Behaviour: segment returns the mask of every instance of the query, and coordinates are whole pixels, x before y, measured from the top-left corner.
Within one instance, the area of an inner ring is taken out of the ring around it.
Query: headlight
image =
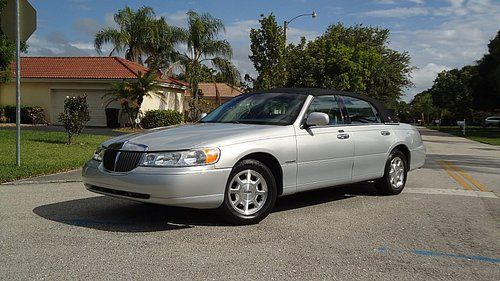
[[[200,149],[185,151],[161,152],[154,152],[146,153],[143,159],[141,166],[160,167],[175,167],[198,166],[213,164],[217,162],[220,154],[220,150],[216,148],[208,148],[204,149]]]
[[[94,153],[93,157],[92,158],[93,160],[100,161],[101,163],[104,153],[105,149],[102,147],[98,147]]]

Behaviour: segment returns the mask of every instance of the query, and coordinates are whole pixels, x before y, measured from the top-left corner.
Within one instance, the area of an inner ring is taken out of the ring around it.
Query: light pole
[[[285,43],[286,45],[287,33],[287,29],[289,24],[294,20],[300,17],[307,16],[311,16],[313,19],[317,17],[317,13],[314,11],[311,13],[307,13],[298,15],[294,17],[287,21],[284,21],[284,33]]]

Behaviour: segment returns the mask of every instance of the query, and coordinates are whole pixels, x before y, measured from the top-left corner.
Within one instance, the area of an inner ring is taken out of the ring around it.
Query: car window
[[[342,99],[352,124],[381,123],[380,117],[377,111],[369,102],[356,98],[348,96],[342,96]]]
[[[327,114],[330,120],[329,126],[330,125],[344,124],[340,108],[338,104],[335,96],[331,95],[326,95],[324,96],[316,96],[313,100],[309,106],[307,113],[316,112],[321,112]]]
[[[295,121],[307,97],[306,95],[302,95],[287,93],[256,93],[252,94],[244,94],[236,97],[220,106],[203,118],[200,123],[240,123],[253,124],[276,125],[290,125]]]

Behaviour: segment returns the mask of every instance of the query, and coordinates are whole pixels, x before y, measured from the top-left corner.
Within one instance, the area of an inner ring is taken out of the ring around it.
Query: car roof
[[[274,89],[269,89],[251,92],[252,93],[285,93],[296,94],[317,96],[330,95],[339,95],[352,97],[364,100],[370,103],[376,108],[380,115],[382,122],[387,123],[393,123],[397,121],[393,118],[390,114],[386,108],[378,101],[363,94],[356,93],[338,90],[333,89],[315,88],[272,88]]]

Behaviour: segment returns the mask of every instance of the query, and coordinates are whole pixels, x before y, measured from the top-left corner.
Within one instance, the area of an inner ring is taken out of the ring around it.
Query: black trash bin
[[[119,113],[120,109],[114,108],[107,108],[105,109],[106,117],[106,123],[108,128],[118,128],[120,127],[119,118]]]

